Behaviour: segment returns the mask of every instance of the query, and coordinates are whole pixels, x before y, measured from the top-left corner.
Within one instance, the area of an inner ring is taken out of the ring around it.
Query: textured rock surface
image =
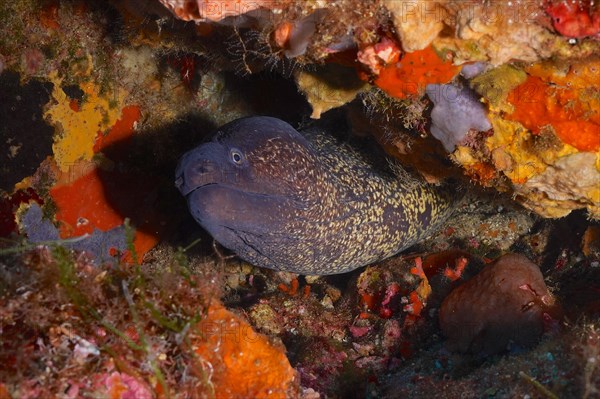
[[[600,219],[600,173],[596,165],[599,159],[597,154],[589,152],[582,152],[562,157],[551,166],[522,185],[517,186],[517,192],[521,194],[527,198],[525,205],[540,214],[555,217],[560,217],[569,213],[569,208],[578,208],[587,207],[590,217]]]
[[[424,0],[410,1],[384,0],[383,4],[393,15],[393,20],[404,50],[410,52],[426,48],[438,35],[444,27],[443,18],[446,12],[442,5],[448,1],[432,1]]]
[[[0,200],[0,397],[207,397],[238,396],[349,398],[365,396],[388,398],[469,397],[538,397],[540,384],[561,398],[593,397],[600,385],[598,316],[600,311],[600,257],[596,222],[580,211],[551,221],[541,218],[597,205],[600,200],[593,189],[593,176],[600,167],[598,72],[600,42],[595,32],[600,3],[587,0],[512,1],[515,24],[501,24],[496,15],[509,16],[508,1],[406,1],[405,7],[423,6],[426,16],[441,4],[443,28],[426,48],[406,53],[411,31],[402,26],[403,44],[389,2],[356,0],[305,0],[278,9],[278,2],[236,0],[184,1],[198,21],[178,21],[160,2],[142,0],[0,1],[0,124],[3,128]],[[252,266],[211,245],[213,239],[194,223],[172,181],[177,159],[217,127],[246,115],[270,115],[302,127],[312,114],[306,97],[323,112],[354,98],[352,81],[366,87],[349,106],[327,112],[322,122],[337,114],[345,127],[344,113],[353,108],[352,130],[375,136],[384,148],[433,182],[463,174],[490,189],[475,188],[444,229],[413,248],[423,258],[421,271],[415,258],[399,256],[344,275],[293,280],[291,276]],[[529,351],[485,358],[483,366],[470,357],[438,350],[442,342],[437,309],[453,285],[449,280],[471,275],[483,265],[478,259],[494,259],[506,251],[523,253],[539,266],[570,321]],[[451,155],[464,169],[453,168],[441,144],[429,133],[431,102],[425,95],[426,84],[467,84],[483,98],[492,130],[468,136]],[[3,256],[38,246],[31,238],[56,239],[57,228],[61,238],[75,238],[87,232],[106,245],[117,267],[100,264],[79,253],[82,247],[54,241],[55,250],[42,249],[20,256]],[[318,74],[318,84],[308,83],[301,94],[294,79],[299,71],[309,74],[339,64],[349,73]],[[440,24],[414,24],[416,44],[427,46]],[[297,370],[303,393],[285,392],[280,383],[291,377],[290,364]],[[123,240],[137,251],[140,268],[124,264]],[[199,3],[234,7],[213,10],[214,24],[200,16]],[[260,12],[220,22],[224,11],[242,14],[245,5]],[[241,319],[248,314],[253,329],[269,335],[270,357],[264,340]],[[462,63],[479,60],[486,67],[469,72]],[[313,16],[317,9],[328,11],[323,22]],[[489,61],[515,56],[497,68]],[[518,375],[523,371],[536,381],[536,386]],[[539,38],[549,47],[538,53]],[[537,55],[551,60],[523,61]],[[128,217],[133,230],[122,227]]]

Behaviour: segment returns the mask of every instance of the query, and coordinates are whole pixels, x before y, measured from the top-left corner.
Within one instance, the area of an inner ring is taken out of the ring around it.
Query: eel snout
[[[208,185],[219,183],[221,180],[219,164],[217,159],[213,159],[219,152],[214,148],[213,143],[209,143],[196,148],[185,154],[181,159],[177,167],[175,175],[175,185],[182,195],[187,196],[195,190]]]

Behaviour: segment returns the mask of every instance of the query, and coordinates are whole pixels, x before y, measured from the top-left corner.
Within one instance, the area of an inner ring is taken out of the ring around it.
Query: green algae
[[[510,64],[505,64],[479,75],[471,80],[471,87],[479,94],[483,97],[494,107],[503,109],[507,107],[506,101],[509,93],[515,88],[524,82],[527,78],[526,72],[514,65]]]

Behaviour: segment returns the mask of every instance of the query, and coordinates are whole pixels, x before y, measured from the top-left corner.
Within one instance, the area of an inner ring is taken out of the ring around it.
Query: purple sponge
[[[461,87],[450,84],[428,84],[426,91],[434,106],[431,115],[432,124],[430,129],[433,136],[442,142],[447,152],[453,152],[456,145],[461,143],[470,130],[483,131],[491,130],[491,125],[487,117],[486,109],[474,92],[467,87]]]

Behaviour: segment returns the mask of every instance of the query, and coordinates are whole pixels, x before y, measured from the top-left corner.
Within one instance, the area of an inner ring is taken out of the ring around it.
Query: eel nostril
[[[195,174],[203,174],[210,173],[214,171],[215,171],[215,165],[209,162],[203,162],[195,166],[193,170]]]

